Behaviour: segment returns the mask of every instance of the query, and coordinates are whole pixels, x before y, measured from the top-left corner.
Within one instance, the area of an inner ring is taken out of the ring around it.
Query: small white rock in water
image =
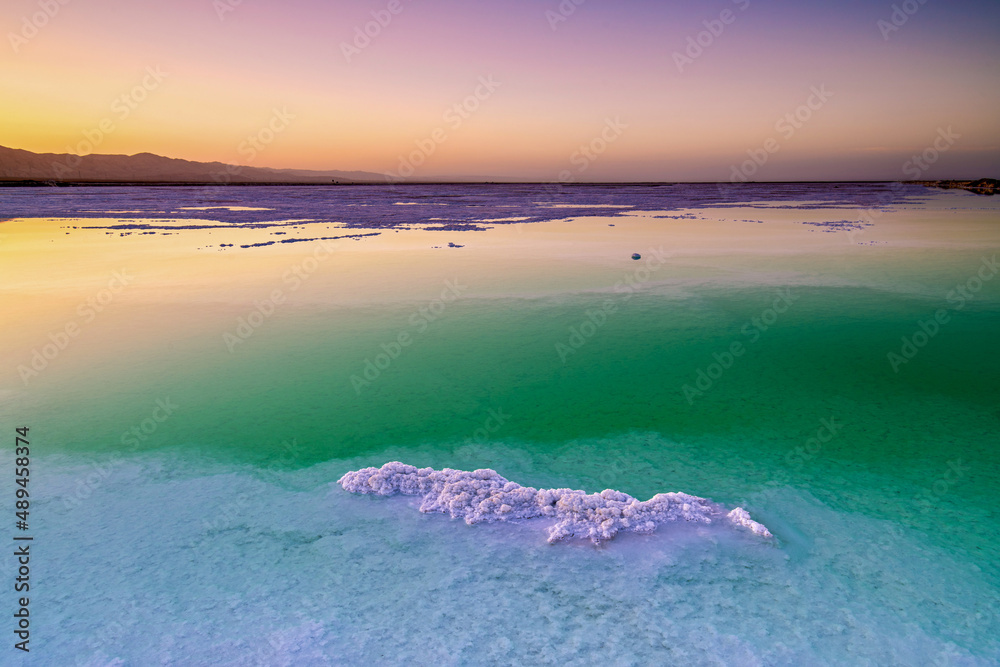
[[[771,534],[763,525],[752,520],[745,510],[737,508],[727,513],[723,507],[706,499],[682,493],[661,493],[646,501],[640,501],[624,493],[609,489],[595,495],[572,489],[536,489],[511,482],[489,468],[474,471],[421,469],[398,462],[390,462],[379,468],[371,467],[345,474],[338,482],[346,491],[384,496],[401,495],[424,496],[419,511],[445,513],[454,518],[463,518],[468,524],[545,517],[555,518],[557,522],[549,531],[548,542],[553,543],[569,537],[588,537],[596,544],[613,538],[618,532],[652,533],[661,524],[683,520],[709,524],[716,518],[725,518],[735,525],[747,528],[757,535],[771,538]]]

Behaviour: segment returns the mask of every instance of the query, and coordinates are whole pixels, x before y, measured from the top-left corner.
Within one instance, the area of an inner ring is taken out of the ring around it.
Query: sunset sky
[[[624,0],[401,0],[339,1],[191,0],[8,0],[4,1],[0,145],[37,152],[156,153],[165,156],[267,167],[412,172],[415,178],[471,176],[556,180],[730,180],[737,171],[758,180],[951,178],[996,177],[1000,171],[1000,4],[994,0],[919,0],[826,2],[739,0],[648,2]],[[930,164],[910,161],[936,144]],[[356,38],[367,24],[373,38]]]

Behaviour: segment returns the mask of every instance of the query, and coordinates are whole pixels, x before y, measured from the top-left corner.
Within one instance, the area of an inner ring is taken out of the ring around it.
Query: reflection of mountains
[[[289,169],[275,169],[224,164],[219,162],[202,163],[164,157],[148,153],[142,153],[130,156],[94,154],[81,157],[69,154],[40,154],[0,146],[0,181],[149,183],[154,182],[179,183],[331,183],[386,182],[386,176],[378,173],[355,171],[320,171]]]

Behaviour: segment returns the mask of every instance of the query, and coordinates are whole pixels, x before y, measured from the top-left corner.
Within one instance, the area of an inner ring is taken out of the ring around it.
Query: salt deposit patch
[[[274,210],[274,209],[263,207],[241,206],[189,206],[177,207],[181,210],[217,210],[240,211],[265,211]]]
[[[640,501],[630,495],[610,489],[592,494],[570,489],[537,489],[512,482],[490,469],[467,471],[448,469],[418,468],[398,462],[390,462],[379,468],[370,467],[347,473],[338,482],[349,492],[383,496],[406,495],[424,497],[419,511],[445,513],[471,524],[551,517],[557,522],[549,529],[549,544],[571,537],[589,538],[596,544],[613,538],[620,532],[653,533],[659,525],[682,521],[709,524],[721,519],[768,539],[772,535],[766,527],[750,518],[750,514],[740,507],[728,512],[721,506],[706,499],[682,493],[661,493],[646,501]]]

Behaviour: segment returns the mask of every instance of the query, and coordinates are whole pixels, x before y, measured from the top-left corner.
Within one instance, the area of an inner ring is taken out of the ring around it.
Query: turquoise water
[[[37,461],[39,569],[38,659],[23,664],[465,664],[996,664],[1000,659],[1000,573],[996,560],[1000,401],[1000,280],[986,280],[960,310],[946,295],[972,277],[996,247],[955,248],[929,257],[922,251],[886,251],[881,260],[790,258],[759,281],[693,280],[682,271],[662,276],[635,295],[577,292],[534,298],[463,298],[423,329],[411,318],[421,304],[289,307],[230,354],[217,331],[185,336],[40,378],[31,390],[4,404],[5,420],[27,421],[48,449]],[[546,546],[543,532],[532,525],[470,525],[416,512],[411,500],[352,496],[333,484],[345,471],[392,461],[469,470],[488,467],[525,486],[621,490],[642,499],[664,491],[681,491],[747,509],[776,535],[772,543],[717,527],[662,529],[652,536],[624,536],[599,548],[584,542]],[[896,370],[889,357],[941,308],[950,319]],[[405,331],[414,341],[376,374],[365,366]],[[170,416],[133,441],[127,435],[152,415],[158,400],[172,407]],[[617,308],[592,329],[582,326],[610,298]]]

